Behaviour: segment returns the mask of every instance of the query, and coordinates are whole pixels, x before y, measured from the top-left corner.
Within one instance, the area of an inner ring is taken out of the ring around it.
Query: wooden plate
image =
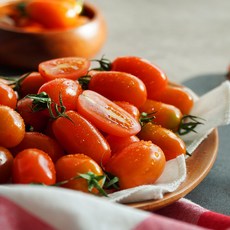
[[[196,187],[207,175],[211,169],[215,161],[217,155],[218,145],[218,133],[216,128],[199,146],[194,152],[191,157],[186,160],[187,170],[187,178],[180,186],[177,190],[171,193],[166,194],[162,199],[158,200],[152,200],[148,201],[131,203],[127,204],[129,206],[140,209],[145,210],[149,210],[153,211],[164,207],[178,200],[186,195]]]

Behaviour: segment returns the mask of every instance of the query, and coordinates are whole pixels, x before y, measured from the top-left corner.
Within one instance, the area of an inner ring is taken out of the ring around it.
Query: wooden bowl
[[[84,5],[84,14],[89,18],[88,22],[80,26],[66,30],[51,30],[49,31],[45,30],[41,32],[27,32],[19,28],[0,25],[0,66],[4,66],[14,68],[28,69],[29,70],[37,69],[38,64],[43,61],[59,57],[76,56],[91,58],[99,52],[105,41],[107,33],[105,20],[101,12],[93,5],[86,3]],[[3,1],[0,5],[0,9],[8,4],[12,4],[12,2],[19,2],[21,1],[10,0],[8,1]]]

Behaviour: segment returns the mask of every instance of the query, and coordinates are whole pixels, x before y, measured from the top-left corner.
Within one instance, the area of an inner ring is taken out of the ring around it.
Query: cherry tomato
[[[45,152],[49,155],[53,162],[56,162],[60,157],[64,155],[64,151],[58,142],[54,139],[44,134],[37,132],[26,132],[24,137],[22,141],[16,146],[15,147],[10,149],[11,152],[15,155],[25,149],[32,148],[40,149],[41,150]]]
[[[135,106],[127,102],[123,101],[114,101],[114,103],[121,107],[123,109],[131,115],[138,121],[139,121],[140,115],[139,109]]]
[[[154,123],[149,122],[143,126],[141,130],[138,134],[138,136],[141,140],[150,141],[159,146],[163,151],[165,155],[165,157],[167,161],[177,157],[178,156],[186,153],[186,146],[182,139],[174,133],[171,131],[158,125],[152,124]]]
[[[89,83],[89,89],[99,93],[100,94],[111,100],[120,101],[126,101],[136,106],[137,107],[139,107],[144,104],[147,98],[147,93],[146,88],[143,82],[138,78],[137,77],[127,73],[114,71],[93,71],[91,75],[92,77]]]
[[[72,180],[69,179],[79,176],[79,174],[85,174],[90,172],[94,174],[96,176],[103,176],[103,172],[101,168],[94,160],[87,156],[83,154],[72,154],[61,157],[58,161],[57,161],[55,165],[57,176],[57,182],[62,182],[68,180],[69,180],[69,182],[62,185],[64,187],[89,193],[89,188],[87,180],[83,178],[79,178]],[[94,187],[91,192],[91,193],[98,194],[98,190]],[[98,183],[102,188],[103,185],[103,179],[102,179],[98,181]]]
[[[25,124],[29,130],[38,131],[40,131],[39,132],[44,130],[48,122],[49,117],[45,115],[44,115],[43,111],[38,111],[34,112],[32,109],[33,105],[33,100],[29,98],[23,98],[19,100],[18,101],[17,106],[17,110],[23,119]]]
[[[46,61],[40,63],[38,67],[39,71],[39,72],[46,81],[48,81],[52,80],[56,78],[66,78],[74,80],[76,80],[80,77],[86,75],[90,66],[90,61],[85,58],[81,57],[67,57],[63,58],[59,58]]]
[[[9,182],[10,178],[11,178],[13,162],[13,157],[11,153],[8,149],[5,148],[0,146],[0,184]]]
[[[162,173],[164,169],[165,165],[165,157],[163,152],[158,146],[154,144],[150,141],[138,141],[140,142],[135,142],[129,145],[122,150],[116,154],[114,154],[106,166],[106,171],[119,178],[119,183],[120,189],[125,189],[147,184],[153,184],[159,177]]]
[[[78,98],[77,105],[77,109],[80,114],[85,117],[91,122],[99,129],[106,133],[118,136],[129,136],[134,135],[139,132],[141,128],[139,122],[135,120],[132,116],[120,107],[113,102],[109,100],[103,96],[93,91],[89,90],[85,90]]]
[[[47,185],[51,185],[55,183],[56,181],[56,173],[54,164],[48,154],[41,150],[34,148],[30,148],[22,151],[18,153],[14,159],[13,170],[13,183],[21,184],[38,183],[42,183]]]
[[[42,0],[30,0],[26,5],[26,11],[30,18],[31,18],[48,28],[66,28],[73,27],[76,25],[77,21],[77,15],[79,12],[79,6],[76,1],[69,1],[71,0],[66,1],[48,0],[50,1]],[[46,17],[43,16],[46,15]]]
[[[164,90],[168,82],[168,78],[167,77],[163,71],[148,61],[139,57],[131,56],[126,56],[122,57],[117,57],[112,63],[112,70],[115,71],[119,71],[129,73],[134,75],[143,81],[146,87],[147,91],[148,98],[152,98],[156,94]]]
[[[9,147],[13,147],[20,143],[23,138],[24,138],[25,132],[25,125],[23,120],[19,113],[7,106],[2,106],[0,105],[0,131],[0,146],[8,148]]]
[[[53,104],[53,113],[55,113],[54,104],[58,104],[61,107],[62,103],[66,110],[76,110],[77,107],[76,102],[79,95],[82,91],[81,86],[77,81],[74,81],[70,79],[62,78],[58,78],[60,79],[55,79],[47,82],[40,87],[38,91],[38,94],[43,92],[47,93],[50,98],[52,99]]]
[[[69,119],[65,117],[60,117],[52,123],[52,129],[54,134],[56,138],[63,147],[69,154],[82,153],[90,157],[94,160],[100,165],[105,165],[109,159],[111,155],[111,151],[109,146],[107,142],[100,132],[89,122],[75,111],[67,111],[66,114]]]
[[[172,85],[169,84],[165,89],[164,91],[159,94],[155,96],[154,100],[160,101],[165,103],[173,105],[181,110],[182,114],[185,115],[185,114],[188,115],[192,108],[194,103],[193,97],[190,94],[185,88]]]
[[[140,112],[143,112],[149,114],[150,116],[154,116],[154,117],[152,121],[156,124],[160,125],[165,128],[169,129],[175,132],[178,130],[182,117],[183,116],[180,110],[176,107],[175,106],[160,102],[148,99],[144,105],[140,108]]]
[[[132,143],[140,141],[138,140],[140,139],[136,136],[119,137],[118,136],[108,135],[106,138],[106,139],[108,142],[110,146],[112,154],[116,154],[115,153],[120,151],[124,148]]]
[[[13,109],[15,109],[17,102],[17,95],[15,91],[8,85],[4,84],[5,83],[0,82],[0,105],[3,105],[11,107]]]
[[[32,72],[21,81],[20,86],[20,90],[19,92],[21,97],[24,97],[29,94],[36,94],[41,86],[46,82],[42,76],[37,72]]]

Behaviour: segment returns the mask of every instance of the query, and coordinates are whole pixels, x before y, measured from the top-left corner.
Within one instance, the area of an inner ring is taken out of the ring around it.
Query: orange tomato
[[[17,102],[17,95],[15,91],[8,85],[1,82],[0,83],[0,105],[3,105],[11,107],[13,109],[15,109]]]

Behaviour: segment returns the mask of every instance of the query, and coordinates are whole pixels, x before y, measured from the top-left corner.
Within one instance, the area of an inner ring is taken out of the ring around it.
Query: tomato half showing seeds
[[[69,181],[60,186],[64,187],[85,192],[92,192],[90,193],[98,194],[99,192],[95,187],[90,191],[89,190],[89,188],[87,180],[81,177],[79,177],[80,175],[78,174],[83,174],[92,173],[96,176],[103,176],[103,172],[101,168],[94,160],[87,156],[83,154],[69,154],[71,155],[66,155],[62,157],[57,161],[55,165],[57,176],[57,184],[58,182]],[[102,187],[104,182],[103,178],[98,181],[98,184]],[[75,177],[77,179],[72,179]]]
[[[147,89],[148,98],[150,98],[150,99],[156,94],[164,90],[168,82],[168,79],[164,72],[159,68],[151,63],[149,61],[139,57],[133,56],[125,56],[123,57],[117,57],[112,63],[112,70],[115,71],[119,71],[129,73],[134,75],[143,81]]]
[[[3,147],[0,147],[0,184],[9,182],[10,178],[11,178],[13,162],[13,156],[9,150]]]
[[[175,106],[164,103],[161,102],[148,99],[144,105],[139,109],[141,113],[147,113],[147,117],[153,117],[153,123],[156,124],[160,125],[165,128],[169,129],[175,132],[178,130],[182,117],[183,116],[180,110],[176,107]]]
[[[44,78],[47,81],[54,80],[52,79],[59,78],[66,78],[70,79],[75,80],[82,76],[86,75],[90,66],[90,61],[85,58],[79,57],[64,57],[66,58],[62,58],[54,59],[42,62],[38,65],[39,72]]]
[[[25,133],[25,125],[23,120],[19,113],[7,106],[0,106],[0,146],[7,147],[5,148],[13,147],[20,143],[24,137]]]
[[[165,155],[167,161],[177,157],[178,156],[182,154],[186,154],[186,146],[184,142],[181,138],[171,131],[158,125],[152,124],[154,123],[149,122],[143,126],[141,130],[138,134],[138,136],[141,140],[150,141],[159,146],[163,151]]]
[[[93,71],[91,77],[92,75],[92,77],[89,83],[89,89],[95,91],[109,99],[113,101],[113,100],[118,101],[126,101],[132,104],[137,107],[139,107],[144,104],[147,98],[147,93],[145,85],[140,79],[133,75],[127,73],[115,71]]]
[[[119,177],[119,183],[120,189],[124,189],[131,188],[136,186],[148,184],[152,184],[159,178],[163,171],[165,166],[165,157],[163,151],[157,146],[150,141],[140,141],[131,144],[118,153],[114,155],[110,160],[106,166],[106,171],[110,172],[113,175]]]
[[[17,154],[17,155],[14,160],[13,169],[13,183],[25,184],[34,183],[42,183],[47,185],[51,185],[55,183],[56,181],[56,173],[54,164],[48,154],[41,150],[34,148],[30,148],[32,149],[26,149]]]
[[[77,107],[78,112],[87,119],[91,122],[99,129],[106,133],[111,134],[117,136],[129,136],[134,135],[139,132],[141,128],[139,122],[134,118],[127,112],[113,102],[101,95],[93,91],[89,90],[85,90],[78,98]]]
[[[64,117],[60,117],[52,123],[52,129],[54,134],[56,138],[66,151],[70,154],[78,153],[82,153],[90,157],[94,160],[100,165],[105,165],[109,159],[111,155],[111,151],[109,145],[105,139],[99,131],[87,120],[76,112],[74,111],[67,111],[66,114],[69,118]]]

